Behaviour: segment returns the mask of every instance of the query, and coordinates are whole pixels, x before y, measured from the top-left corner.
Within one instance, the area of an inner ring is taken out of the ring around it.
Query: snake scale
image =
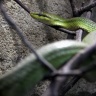
[[[40,63],[37,59],[34,54],[32,54],[20,62],[17,66],[7,73],[1,76],[0,77],[0,96],[29,96],[29,95],[31,91],[38,82],[44,78],[44,76],[49,75],[51,72],[41,64]],[[46,45],[39,49],[37,51],[38,54],[43,57],[49,62],[57,69],[59,69],[65,63],[75,55],[78,51],[82,51],[86,46],[89,46],[86,43],[74,41],[75,40],[63,40],[61,41],[60,41]],[[69,30],[73,30],[82,29],[90,33],[91,31],[93,34],[96,29],[96,24],[92,21],[88,19],[79,17],[69,19],[65,19],[58,16],[46,13],[30,13],[31,16],[35,19],[36,19],[41,22],[51,26],[55,26],[64,28]],[[85,62],[86,65],[88,62]],[[87,78],[88,78],[87,74],[85,77],[87,76]],[[89,59],[90,60],[90,56]],[[92,61],[88,61],[90,62]],[[95,79],[96,81],[96,78]]]
[[[61,17],[51,14],[42,12],[43,13],[31,13],[30,15],[35,19],[41,22],[51,26],[55,26],[64,28],[72,31],[76,31],[78,29],[82,29],[88,32],[92,32],[96,30],[96,23],[86,18],[82,17],[78,17],[65,19]]]

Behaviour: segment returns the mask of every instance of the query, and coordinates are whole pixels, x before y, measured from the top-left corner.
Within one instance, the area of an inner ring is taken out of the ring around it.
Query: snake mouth
[[[59,19],[56,15],[54,18],[54,15],[51,15],[45,12],[40,12],[42,13],[31,13],[35,16],[38,16],[38,19],[43,18],[45,18],[49,20],[56,21],[60,21],[60,16]]]
[[[46,18],[54,20],[52,19],[54,18],[52,18],[45,13],[33,13],[34,15],[38,15],[37,16]]]
[[[49,17],[45,14],[41,13],[37,13],[38,16]]]

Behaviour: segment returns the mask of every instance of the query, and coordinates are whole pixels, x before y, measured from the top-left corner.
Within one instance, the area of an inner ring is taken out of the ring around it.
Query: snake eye
[[[39,13],[36,15],[48,18],[51,18],[46,15],[47,14],[40,13]]]
[[[39,16],[43,16],[44,15],[40,13],[36,14]]]

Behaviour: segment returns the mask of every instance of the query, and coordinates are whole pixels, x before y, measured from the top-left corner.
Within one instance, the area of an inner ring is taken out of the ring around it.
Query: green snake
[[[41,22],[51,26],[55,26],[64,28],[69,30],[74,31],[78,29],[82,29],[88,32],[92,32],[96,30],[96,23],[86,18],[82,17],[78,17],[67,19],[65,19],[61,17],[51,14],[45,13],[30,13],[31,16],[35,19]]]
[[[65,19],[59,16],[47,13],[41,12],[43,13],[30,13],[30,14],[32,17],[33,18],[41,22],[51,26],[59,27],[67,29],[73,31],[75,31],[79,29],[82,29],[89,33],[91,33],[87,35],[83,40],[83,42],[85,42],[89,44],[94,43],[96,40],[95,36],[96,38],[96,31],[95,33],[96,29],[96,23],[86,18],[82,17],[78,17]],[[90,41],[89,39],[90,37]]]
[[[29,96],[29,95],[31,91],[37,83],[45,77],[45,76],[50,74],[51,72],[41,64],[40,63],[37,59],[34,54],[32,54],[20,62],[17,66],[7,73],[1,76],[0,79],[0,96]],[[39,49],[37,51],[38,54],[43,57],[49,62],[57,69],[59,69],[65,63],[75,55],[78,51],[82,51],[86,46],[89,46],[86,43],[74,41],[72,40],[62,40],[64,41],[60,41],[50,44],[46,45]],[[38,13],[30,13],[31,16],[39,21],[48,25],[53,26],[62,27],[69,30],[76,30],[80,28],[87,31],[88,32],[90,32],[95,33],[92,31],[95,31],[96,29],[95,27],[96,25],[93,21],[83,18],[79,17],[70,19],[65,19],[58,16],[46,13],[36,14]],[[96,78],[92,77],[91,79],[89,78],[90,74],[85,74],[85,77],[83,78],[88,78],[89,81],[95,79],[96,81]],[[89,58],[89,62],[91,62],[90,57]],[[85,64],[89,63],[87,62],[83,63]],[[82,65],[83,67],[83,64]]]

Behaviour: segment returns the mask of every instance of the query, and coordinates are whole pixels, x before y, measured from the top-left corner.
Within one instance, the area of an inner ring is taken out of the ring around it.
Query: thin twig
[[[94,71],[92,70],[96,69],[96,60],[95,60],[89,64],[85,64],[88,66],[84,66],[78,69],[73,69],[68,71],[70,72],[66,72],[66,73],[61,71],[61,70],[56,73],[53,73],[48,77],[52,76],[50,77],[63,76],[81,76],[90,71]]]
[[[81,77],[79,76],[75,76],[71,79],[70,80],[69,82],[64,84],[63,82],[62,86],[63,84],[62,89],[60,93],[62,93],[58,96],[62,96],[63,93],[63,96],[65,96],[66,92],[67,92],[79,81]]]
[[[24,10],[30,14],[30,10],[23,4],[22,5],[21,1],[17,0],[14,0],[15,2],[21,6]]]
[[[85,12],[89,11],[94,7],[96,6],[96,1],[90,3],[89,5],[81,7],[80,9],[77,9],[75,5],[74,4],[73,0],[69,0],[72,8],[73,15],[74,17],[78,16],[76,17],[80,16]]]
[[[75,31],[71,31],[63,28],[58,28],[51,26],[49,27],[51,27],[62,32],[66,33],[70,35],[76,36],[76,32]]]
[[[73,0],[69,0],[72,10],[72,14],[74,18],[76,11],[75,13],[76,7],[73,1]],[[70,34],[68,34],[67,39],[74,39],[74,36]],[[76,32],[75,31],[75,33],[76,33]],[[76,34],[75,35],[76,37]]]
[[[69,0],[72,10],[73,16],[74,18],[76,13],[75,10],[76,12],[76,7],[73,0]]]
[[[77,17],[79,14],[79,16],[83,13],[87,11],[90,11],[92,8],[96,6],[96,1],[95,1],[90,4],[86,6],[76,10],[75,13],[76,11]]]

